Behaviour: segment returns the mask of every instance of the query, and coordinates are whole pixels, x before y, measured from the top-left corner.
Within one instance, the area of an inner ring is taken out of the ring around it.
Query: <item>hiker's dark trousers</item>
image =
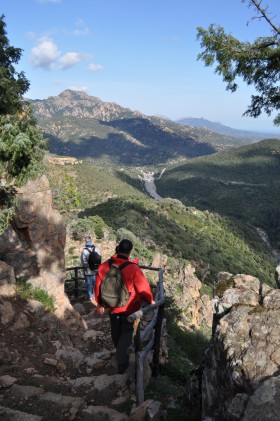
[[[127,320],[128,314],[110,314],[111,332],[112,340],[116,348],[116,355],[118,367],[118,372],[123,373],[129,365],[129,356],[127,352],[128,347],[131,345],[133,336],[133,324]]]

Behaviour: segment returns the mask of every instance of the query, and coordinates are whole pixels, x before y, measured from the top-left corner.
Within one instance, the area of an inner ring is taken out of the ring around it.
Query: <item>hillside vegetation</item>
[[[65,218],[72,223],[72,230],[83,232],[93,228],[100,238],[105,227],[108,235],[112,238],[120,239],[124,236],[130,237],[135,244],[135,253],[145,262],[151,264],[154,253],[158,251],[167,255],[169,264],[175,268],[181,259],[191,261],[197,270],[198,277],[204,282],[211,284],[219,271],[228,271],[234,273],[248,273],[255,276],[268,283],[273,283],[273,276],[274,264],[271,252],[253,229],[243,225],[235,220],[207,211],[199,211],[192,207],[185,207],[180,201],[172,199],[166,199],[161,202],[157,202],[150,198],[144,193],[142,183],[137,176],[137,168],[131,171],[117,167],[98,166],[88,161],[74,166],[49,166],[49,174],[55,195],[54,200],[55,205],[64,212]],[[65,188],[57,186],[57,180],[65,178],[67,173],[71,180],[72,192],[73,197],[78,196],[79,203],[75,204],[74,199],[67,208],[63,200]]]
[[[210,156],[198,158],[166,170],[162,176],[156,183],[159,194],[163,196],[168,195],[181,200],[186,206],[194,206],[201,210],[208,210],[212,212],[217,212],[221,215],[237,218],[243,222],[262,228],[267,232],[274,247],[280,249],[280,140],[267,139],[251,145],[242,147]]]

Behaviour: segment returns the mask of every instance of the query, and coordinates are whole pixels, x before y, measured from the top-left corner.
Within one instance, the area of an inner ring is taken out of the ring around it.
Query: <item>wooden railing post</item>
[[[136,355],[136,404],[137,406],[141,405],[144,401],[144,376],[143,363],[142,359],[141,352],[137,352]]]
[[[78,278],[78,269],[79,268],[75,267],[74,272],[75,272],[75,276],[74,281],[75,279],[74,295],[76,297],[78,297],[78,285],[79,287]]]
[[[153,363],[153,376],[157,377],[159,375],[160,357],[160,351],[161,337],[162,323],[164,312],[164,304],[163,304],[159,307],[158,312],[157,321],[155,327],[154,342]]]

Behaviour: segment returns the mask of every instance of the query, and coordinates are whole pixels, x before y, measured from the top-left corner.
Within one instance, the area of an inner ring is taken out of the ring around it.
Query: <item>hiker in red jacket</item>
[[[132,262],[122,269],[122,273],[127,289],[130,294],[127,304],[122,307],[108,308],[111,326],[111,336],[117,352],[118,373],[122,375],[129,365],[129,357],[126,351],[132,342],[133,332],[133,324],[127,320],[128,315],[132,314],[140,309],[142,300],[150,304],[155,304],[150,286],[147,279],[142,271],[136,263],[129,258],[133,245],[130,240],[124,239],[119,243],[116,254],[99,266],[96,280],[95,293],[95,298],[98,304],[97,310],[99,314],[103,314],[105,310],[102,304],[100,293],[100,286],[107,272],[109,271],[111,261],[119,266],[128,261]]]

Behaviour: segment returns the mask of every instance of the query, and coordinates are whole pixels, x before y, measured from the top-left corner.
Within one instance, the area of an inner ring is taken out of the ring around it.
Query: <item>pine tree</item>
[[[15,114],[15,112],[22,110],[22,96],[26,93],[29,88],[30,83],[26,78],[23,72],[16,72],[14,65],[18,63],[22,54],[22,49],[10,46],[5,28],[6,24],[4,21],[4,15],[2,15],[0,19],[0,115]]]
[[[23,96],[27,91],[30,85],[23,72],[16,72],[14,65],[18,63],[21,57],[22,49],[10,46],[5,28],[4,15],[0,16],[0,234],[4,230],[13,214],[14,200],[17,187],[21,185],[29,179],[38,169],[43,156],[43,149],[44,144],[42,134],[37,125],[31,109],[23,99]]]
[[[269,17],[268,8],[262,8],[261,1],[253,0],[249,0],[248,5],[254,7],[257,13],[257,19],[264,19],[267,23],[271,31],[271,36],[261,37],[257,38],[253,43],[240,41],[231,35],[226,34],[223,27],[211,23],[207,31],[199,26],[197,37],[201,42],[201,46],[203,50],[197,57],[204,62],[206,66],[211,66],[217,63],[215,72],[223,76],[223,79],[227,85],[226,89],[235,92],[238,87],[236,80],[240,77],[249,85],[254,86],[258,94],[251,96],[251,102],[244,114],[253,117],[257,117],[263,112],[270,116],[273,111],[280,109],[280,90],[279,86],[280,74],[280,27],[277,27]],[[280,114],[278,114],[274,120],[274,124],[280,125]]]

